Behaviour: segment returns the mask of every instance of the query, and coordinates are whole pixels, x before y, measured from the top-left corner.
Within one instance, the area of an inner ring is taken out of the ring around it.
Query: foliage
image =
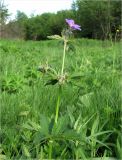
[[[0,3],[0,37],[4,37],[6,30],[5,32],[6,23],[10,15],[6,5],[4,5],[4,0],[1,0]]]
[[[73,19],[79,24],[80,24],[82,31],[81,33],[77,32],[76,31],[75,36],[82,37],[92,38],[103,39],[120,39],[121,37],[121,1],[119,0],[114,1],[108,0],[100,1],[94,0],[90,1],[86,0],[77,0],[73,2],[71,10],[65,10],[59,11],[56,13],[42,13],[44,14],[29,17],[24,13],[20,11],[17,11],[16,19],[12,21],[11,21],[7,24],[5,29],[7,34],[7,36],[11,38],[16,36],[23,39],[30,40],[42,40],[47,39],[47,36],[57,34],[55,35],[60,35],[60,31],[65,27],[64,18]],[[5,20],[8,16],[8,10],[3,5],[2,11],[3,15],[1,19]]]
[[[9,15],[8,11],[7,6],[4,5],[4,1],[2,0],[0,2],[0,26],[4,25],[5,24],[7,19],[8,19]]]
[[[48,69],[55,68],[56,74],[61,65],[62,50],[62,45],[59,41],[51,40],[39,42],[29,41],[16,41],[2,40],[0,48],[1,57],[0,61],[1,81],[5,83],[0,83],[1,91],[1,135],[0,158],[7,159],[49,159],[50,157],[53,159],[81,159],[109,157],[121,158],[121,96],[120,92],[121,86],[121,51],[120,53],[121,44],[118,42],[112,45],[110,41],[102,41],[82,39],[74,40],[76,45],[75,52],[68,52],[65,60],[66,72],[71,74],[67,80],[68,85],[64,85],[62,92],[62,98],[60,104],[59,118],[56,124],[54,114],[58,91],[58,86],[44,86],[45,82],[49,77],[46,77],[45,73]],[[41,68],[44,72],[38,72]],[[44,64],[45,60],[49,63]],[[16,91],[13,95],[14,88]]]
[[[100,1],[92,0],[92,2],[87,0],[77,0],[75,4],[73,5],[76,5],[76,9],[77,17],[79,18],[77,18],[83,29],[83,32],[81,33],[83,37],[95,38],[104,39],[111,38],[110,36],[114,37],[117,29],[120,29],[121,23],[121,1],[112,1],[108,0],[104,1]]]

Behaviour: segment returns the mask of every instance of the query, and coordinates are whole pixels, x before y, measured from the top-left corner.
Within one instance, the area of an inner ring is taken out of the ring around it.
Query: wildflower
[[[119,29],[117,29],[116,32],[119,32]]]
[[[71,29],[76,30],[80,30],[82,29],[79,27],[82,27],[77,24],[75,24],[74,20],[70,19],[65,19]]]

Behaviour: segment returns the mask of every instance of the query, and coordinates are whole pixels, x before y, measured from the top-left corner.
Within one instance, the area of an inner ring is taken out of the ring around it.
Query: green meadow
[[[75,48],[71,47],[65,58],[65,71],[70,80],[63,84],[62,89],[61,98],[59,106],[59,116],[56,124],[54,121],[58,95],[58,84],[52,85],[48,85],[49,79],[47,75],[39,71],[38,67],[47,63],[59,73],[61,70],[63,50],[63,46],[61,42],[53,40],[39,41],[0,40],[0,71],[1,105],[1,130],[0,135],[1,139],[0,152],[0,159],[4,160],[13,159],[11,160],[40,159],[82,159],[82,160],[94,158],[103,159],[122,159],[121,132],[122,127],[121,122],[121,89],[122,85],[121,78],[121,62],[122,58],[121,49],[121,42],[115,42],[84,39],[74,39]]]

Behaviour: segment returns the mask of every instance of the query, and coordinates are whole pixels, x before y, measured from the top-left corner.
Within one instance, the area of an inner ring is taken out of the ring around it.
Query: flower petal
[[[81,30],[80,26],[76,24],[74,24],[71,28],[75,30]]]
[[[73,19],[65,19],[66,23],[68,23],[69,27],[73,29],[74,30],[81,30],[80,26],[76,24],[75,23]]]
[[[70,19],[65,19],[69,26],[72,27],[74,24],[74,20]]]

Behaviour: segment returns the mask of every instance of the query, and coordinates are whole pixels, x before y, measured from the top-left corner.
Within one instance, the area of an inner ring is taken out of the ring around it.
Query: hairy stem
[[[66,50],[67,42],[65,38],[64,41],[64,49],[63,54],[62,67],[61,73],[63,76],[64,66],[65,58]]]
[[[61,94],[61,86],[59,86],[59,90],[58,93],[59,91],[58,96],[56,107],[56,111],[55,118],[55,123],[57,123],[59,112],[60,100],[61,96],[60,98]]]
[[[59,90],[57,102],[56,107],[55,121],[55,123],[57,123],[59,112],[60,100],[61,96],[60,98],[61,92],[61,86],[59,86]],[[66,50],[67,41],[68,40],[64,39],[64,46],[63,55],[62,64],[61,75],[63,75],[64,69],[65,58]]]

